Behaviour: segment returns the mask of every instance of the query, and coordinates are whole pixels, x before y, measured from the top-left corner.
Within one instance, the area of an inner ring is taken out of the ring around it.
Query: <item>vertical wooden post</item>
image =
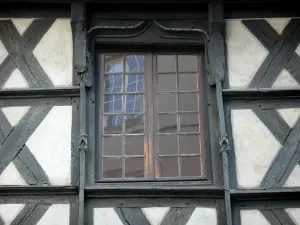
[[[230,192],[229,170],[228,165],[228,153],[230,149],[229,143],[227,135],[224,112],[224,106],[222,92],[225,73],[225,66],[226,62],[225,51],[225,25],[223,8],[223,4],[222,0],[212,0],[209,4],[209,11],[210,31],[211,39],[208,47],[209,49],[209,58],[210,82],[211,85],[216,85],[216,94],[218,111],[219,123],[219,141],[220,153],[222,158],[223,170],[223,180],[225,201],[226,217],[226,225],[232,225],[232,214]]]
[[[84,2],[74,1],[71,6],[71,22],[73,35],[74,47],[73,55],[74,67],[74,71],[77,83],[80,85],[80,140],[78,148],[80,152],[80,158],[79,162],[80,166],[79,177],[79,186],[78,219],[78,225],[84,225],[84,205],[85,173],[85,159],[87,148],[88,148],[87,143],[86,120],[86,77],[87,73],[86,56],[86,40],[85,17],[85,6]]]

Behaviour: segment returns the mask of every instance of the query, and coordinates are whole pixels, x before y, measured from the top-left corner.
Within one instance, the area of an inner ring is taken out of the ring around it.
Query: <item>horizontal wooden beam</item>
[[[80,93],[80,88],[76,86],[75,87],[61,88],[40,88],[20,89],[12,89],[0,90],[0,99],[13,99],[42,98],[47,98],[52,97],[50,98],[57,97],[79,97]]]
[[[0,194],[1,196],[10,195],[76,195],[78,192],[78,187],[74,186],[0,186]]]
[[[168,198],[172,197],[177,198],[184,197],[189,198],[193,198],[198,197],[196,198],[215,199],[219,199],[223,198],[224,194],[224,190],[222,187],[208,186],[197,186],[193,187],[189,186],[180,186],[176,187],[164,186],[157,187],[149,185],[147,186],[142,186],[130,185],[122,186],[114,184],[109,185],[97,185],[89,186],[85,188],[85,196],[88,198],[126,197],[155,197]]]
[[[275,89],[264,88],[260,89],[223,89],[222,93],[223,95],[224,100],[258,100],[262,99],[265,100],[286,99],[300,99],[300,89]]]
[[[280,189],[256,189],[236,190],[232,190],[230,191],[231,197],[233,201],[256,201],[277,200],[291,200],[300,199],[300,188],[284,188]]]

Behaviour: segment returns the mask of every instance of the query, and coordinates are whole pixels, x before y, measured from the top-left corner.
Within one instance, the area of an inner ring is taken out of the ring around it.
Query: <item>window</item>
[[[203,103],[207,100],[204,96],[205,88],[203,84],[204,76],[202,70],[203,58],[200,53],[172,52],[145,52],[138,51],[134,52],[99,52],[98,94],[99,121],[98,128],[99,132],[98,145],[99,153],[98,181],[121,180],[178,180],[189,179],[201,180],[206,179],[204,153],[208,150],[205,146],[205,138],[207,131],[201,121],[205,120],[207,113]]]

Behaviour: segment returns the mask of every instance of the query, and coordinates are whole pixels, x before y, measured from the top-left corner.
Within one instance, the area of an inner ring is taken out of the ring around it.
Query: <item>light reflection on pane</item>
[[[180,117],[180,132],[199,132],[199,114],[181,114]]]
[[[120,56],[113,55],[109,56],[105,56],[105,73],[122,73],[124,71],[123,66],[123,56]]]
[[[104,133],[107,134],[115,134],[122,133],[122,127],[123,119],[122,115],[107,115],[103,117]]]
[[[158,97],[158,111],[161,112],[176,112],[177,110],[177,106],[176,95],[174,94],[159,94]]]
[[[126,72],[129,73],[140,72],[144,72],[144,56],[140,55],[127,55],[126,58]]]
[[[162,155],[171,155],[178,154],[177,136],[178,135],[159,135],[159,154]]]
[[[107,93],[111,93],[122,92],[123,90],[123,76],[121,75],[106,75],[104,76],[105,82],[105,88],[104,92]]]
[[[125,177],[130,178],[143,178],[144,176],[144,158],[128,158],[126,159],[125,160]]]
[[[180,153],[183,154],[200,154],[201,150],[200,148],[200,144],[199,135],[181,135],[180,138]]]
[[[193,93],[188,93],[190,94],[179,94],[179,111],[198,111],[198,98],[197,94]]]
[[[159,115],[159,133],[177,133],[177,115],[168,115],[162,114],[164,115]]]
[[[159,165],[160,177],[178,177],[178,158],[176,157],[160,157],[159,160]]]
[[[122,176],[122,161],[121,159],[109,158],[103,158],[103,177],[106,178],[121,178]]]
[[[168,72],[176,72],[176,59],[175,55],[157,55],[157,70],[159,73]]]
[[[121,156],[122,154],[122,137],[120,136],[110,136],[108,137],[103,137],[103,156]]]
[[[178,55],[178,69],[179,71],[188,72],[193,71],[197,71],[197,59],[196,55]]]
[[[128,155],[144,155],[144,136],[129,136],[125,137],[125,154]]]
[[[126,115],[125,118],[125,133],[129,134],[132,133],[144,133],[144,115],[138,115],[134,114],[132,115]]]
[[[201,176],[201,165],[200,156],[194,156],[192,157],[181,157],[181,172],[182,176]]]
[[[125,86],[126,92],[128,92],[139,93],[144,91],[144,76],[142,75],[126,75],[125,78]]]
[[[184,74],[179,74],[179,91],[196,91],[197,89],[197,74],[193,73],[186,73]]]
[[[176,74],[161,74],[163,75],[158,75],[158,91],[162,92],[175,91],[176,91]]]
[[[127,113],[139,113],[144,112],[144,102],[143,95],[138,95],[129,94],[125,95],[125,107],[124,112]]]
[[[104,113],[121,113],[122,111],[122,95],[104,95]]]

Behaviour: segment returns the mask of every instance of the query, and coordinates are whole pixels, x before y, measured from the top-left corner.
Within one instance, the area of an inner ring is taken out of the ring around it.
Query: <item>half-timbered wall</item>
[[[297,93],[292,99],[285,95],[290,91],[295,94],[300,86],[300,73],[299,69],[300,55],[300,20],[296,18],[246,18],[242,19],[231,19],[226,21],[226,38],[228,74],[225,93],[235,93],[230,100],[226,101],[227,122],[232,146],[231,163],[231,184],[234,189],[242,190],[265,190],[269,191],[277,189],[282,191],[295,190],[300,187],[299,144],[300,139],[299,132],[300,105]],[[300,224],[299,202],[294,201],[278,202],[271,202],[265,201],[263,205],[256,203],[237,203],[234,210],[236,224],[263,224],[267,225],[280,224]]]
[[[0,225],[20,224],[37,225],[190,225],[248,225],[252,224],[271,225],[285,224],[300,225],[300,97],[300,19],[296,17],[244,18],[226,19],[222,1],[215,0],[203,5],[208,9],[203,15],[185,13],[171,14],[172,22],[166,22],[168,14],[135,14],[133,18],[142,20],[135,25],[120,20],[128,17],[125,12],[101,15],[93,19],[95,9],[88,8],[88,4],[81,0],[71,4],[67,13],[50,12],[44,13],[21,13],[16,16],[0,18]],[[110,35],[114,35],[118,43],[124,44],[131,34],[136,42],[152,43],[153,39],[158,38],[158,43],[174,43],[182,46],[189,45],[205,47],[206,51],[208,101],[211,160],[209,166],[211,178],[203,183],[188,181],[177,183],[142,182],[98,183],[95,173],[97,163],[95,141],[98,137],[94,125],[97,118],[95,107],[95,47],[97,32],[101,47],[110,42]],[[110,21],[111,15],[120,16],[118,20]],[[191,18],[197,22],[190,23]]]

